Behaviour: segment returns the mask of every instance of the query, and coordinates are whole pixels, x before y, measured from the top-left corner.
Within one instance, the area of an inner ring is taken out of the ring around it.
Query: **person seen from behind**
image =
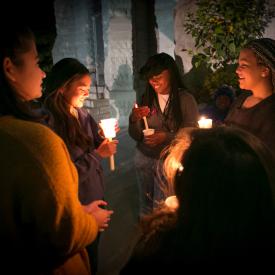
[[[220,274],[220,269],[226,267],[229,271],[242,270],[253,270],[256,266],[262,269],[273,266],[275,253],[275,184],[274,161],[270,152],[262,142],[257,137],[246,131],[235,127],[218,126],[210,129],[185,129],[180,132],[170,148],[164,166],[169,182],[174,188],[178,203],[178,208],[170,208],[165,205],[148,216],[142,221],[140,229],[140,238],[129,260],[122,269],[120,274],[139,274],[142,270],[159,274],[175,274],[182,269],[194,272],[203,270]]]

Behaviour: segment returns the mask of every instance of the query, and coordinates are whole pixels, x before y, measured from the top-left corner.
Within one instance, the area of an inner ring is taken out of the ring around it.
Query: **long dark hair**
[[[174,59],[169,55],[165,53],[160,53],[149,57],[149,58],[144,66],[140,70],[140,76],[147,81],[146,90],[143,96],[143,105],[152,106],[154,100],[158,101],[157,100],[157,95],[152,87],[149,83],[149,79],[153,76],[160,74],[163,70],[168,70],[170,75],[170,82],[171,90],[168,104],[166,109],[164,113],[165,118],[168,118],[169,114],[173,114],[173,118],[175,123],[178,130],[182,122],[182,117],[181,113],[179,95],[179,91],[184,88],[181,75],[176,63]]]
[[[0,44],[0,59],[1,63],[0,74],[0,115],[11,115],[21,119],[28,120],[39,121],[45,116],[40,114],[39,114],[32,109],[30,102],[23,101],[19,100],[16,96],[16,92],[11,86],[6,78],[3,67],[3,62],[6,57],[9,57],[13,63],[18,66],[22,65],[21,55],[31,50],[31,43],[36,40],[33,33],[28,27],[19,24],[14,26],[9,24],[7,25],[1,25],[1,34],[2,38]]]
[[[191,146],[184,152],[182,161],[183,171],[178,172],[175,178],[175,192],[179,201],[178,217],[183,233],[186,251],[191,256],[198,255],[216,258],[227,256],[239,258],[248,255],[265,253],[270,256],[274,251],[274,224],[275,220],[274,211],[275,207],[274,192],[274,160],[266,147],[255,137],[249,133],[236,128],[224,127],[218,127],[213,129],[206,129],[194,130],[191,135]]]
[[[45,102],[45,107],[50,111],[54,118],[54,129],[62,138],[68,146],[79,146],[85,150],[91,143],[90,139],[82,129],[76,117],[70,113],[70,105],[65,99],[60,90],[61,87],[65,87],[71,84],[72,82],[85,75],[90,75],[89,70],[81,63],[77,59],[71,58],[64,58],[56,63],[48,75],[45,80],[45,89],[44,91],[46,95]]]

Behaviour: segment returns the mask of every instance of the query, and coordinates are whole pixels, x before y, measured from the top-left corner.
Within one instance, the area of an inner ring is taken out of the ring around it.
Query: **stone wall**
[[[53,57],[54,63],[65,57],[72,57],[76,58],[86,66],[91,71],[92,85],[89,98],[85,101],[85,106],[94,117],[97,122],[100,119],[110,116],[110,109],[109,100],[103,98],[106,97],[105,91],[104,70],[104,55],[103,42],[102,27],[101,6],[98,5],[99,1],[79,0],[55,0],[55,11],[57,35],[53,50]]]
[[[171,1],[163,0],[155,0],[155,13],[157,25],[157,30],[156,28],[157,33],[158,47],[158,52],[165,52],[173,57],[174,57],[175,44],[174,41],[174,11],[177,1],[178,0],[169,0]]]
[[[155,1],[153,0],[140,0],[138,1],[132,0],[132,36],[133,58],[133,68],[134,88],[136,95],[137,102],[141,102],[141,97],[144,92],[146,85],[145,81],[141,80],[139,76],[139,72],[140,68],[144,65],[148,57],[152,55],[157,53],[158,48],[156,32],[156,19],[154,11]]]
[[[103,24],[103,34],[104,44],[105,62],[104,67],[106,85],[109,92],[111,109],[111,116],[117,118],[121,126],[126,126],[128,123],[128,118],[136,96],[133,87],[133,62],[132,39],[131,5],[131,0],[102,0]]]
[[[95,121],[99,122],[101,120],[99,119],[110,118],[110,104],[109,99],[98,99],[96,100],[89,98],[87,99],[86,100],[85,107],[95,120]]]
[[[92,41],[93,37],[93,29],[90,23],[89,1],[87,0],[83,0],[79,1],[75,0],[55,0],[55,9],[57,32],[57,36],[53,50],[53,58],[55,62],[65,57],[73,57],[78,59],[86,65],[90,69],[92,69],[94,65],[94,49]]]

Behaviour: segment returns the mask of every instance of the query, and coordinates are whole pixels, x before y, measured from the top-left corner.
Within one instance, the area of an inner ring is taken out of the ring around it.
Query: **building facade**
[[[186,34],[183,26],[187,13],[195,9],[195,0],[137,0],[55,0],[54,4],[57,35],[52,53],[54,63],[64,57],[76,57],[90,69],[93,82],[89,98],[85,106],[97,121],[103,118],[114,117],[118,119],[120,126],[127,126],[128,118],[134,103],[139,100],[144,90],[144,83],[138,78],[138,71],[150,55],[160,52],[165,52],[173,56],[178,62],[183,73],[187,72],[192,68],[191,59],[187,52],[181,49],[194,49],[194,42],[191,36]],[[275,39],[275,19],[266,30],[265,35]]]

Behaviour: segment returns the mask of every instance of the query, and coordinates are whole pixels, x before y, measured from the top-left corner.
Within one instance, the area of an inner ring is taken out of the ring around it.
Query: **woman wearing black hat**
[[[241,51],[239,56],[238,65],[236,72],[239,78],[239,85],[241,89],[250,91],[242,93],[237,99],[225,120],[225,123],[229,125],[234,125],[249,131],[259,137],[267,146],[271,151],[275,158],[275,96],[274,92],[275,88],[275,40],[268,38],[261,38],[249,42]]]

